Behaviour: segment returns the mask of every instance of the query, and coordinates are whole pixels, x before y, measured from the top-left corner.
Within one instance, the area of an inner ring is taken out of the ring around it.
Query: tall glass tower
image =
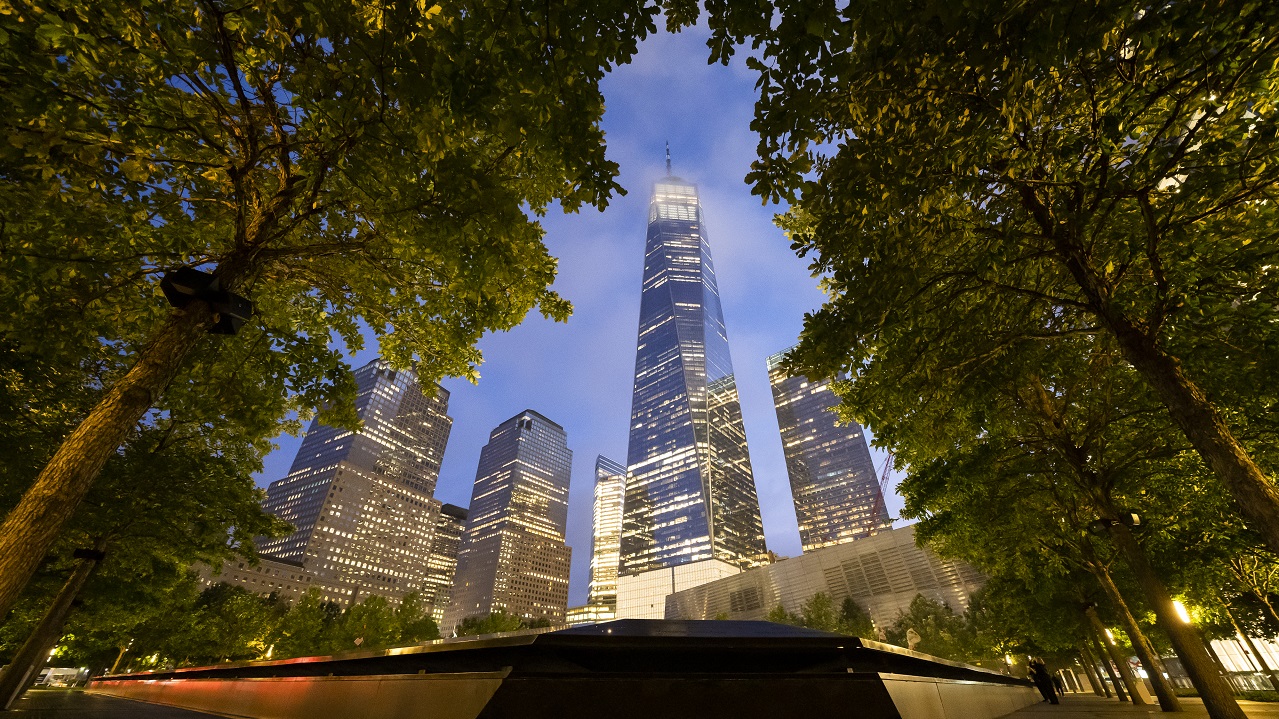
[[[834,409],[840,400],[831,389],[829,381],[814,382],[803,376],[790,376],[781,367],[787,350],[768,357],[767,364],[802,544],[804,552],[857,539],[891,526],[863,429],[855,422],[839,426]]]
[[[599,606],[614,610],[616,606],[623,504],[624,504],[626,468],[601,454],[596,460],[596,481],[594,491],[593,536],[588,605]]]
[[[467,617],[484,617],[499,611],[530,619],[546,618],[553,624],[563,624],[567,607],[571,551],[565,542],[572,455],[564,428],[535,411],[526,410],[497,426],[482,449],[457,564],[453,590],[442,628],[446,636]]]
[[[655,184],[649,210],[628,455],[620,573],[624,577],[711,560],[735,570],[760,562],[765,553],[764,536],[715,273],[696,186],[677,177],[666,177]],[[619,617],[628,616],[622,609],[625,591],[619,594]]]

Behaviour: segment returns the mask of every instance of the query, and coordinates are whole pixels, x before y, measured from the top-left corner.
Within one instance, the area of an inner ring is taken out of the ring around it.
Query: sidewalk
[[[213,715],[181,709],[85,693],[79,690],[57,689],[31,689],[15,703],[7,714],[23,719],[217,719]]]
[[[1121,704],[1115,698],[1107,699],[1088,694],[1066,694],[1060,705],[1036,704],[1009,715],[1006,719],[1132,719],[1154,715],[1163,715],[1157,704],[1139,707],[1128,703]],[[1279,719],[1279,703],[1242,701],[1238,702],[1250,719]],[[1206,719],[1208,715],[1200,699],[1183,697],[1180,701],[1184,710],[1182,713],[1164,715],[1179,719]]]

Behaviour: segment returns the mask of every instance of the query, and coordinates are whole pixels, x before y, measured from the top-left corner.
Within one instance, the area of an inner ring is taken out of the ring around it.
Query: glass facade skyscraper
[[[764,537],[712,257],[696,185],[669,176],[655,184],[649,210],[629,444],[621,550],[621,574],[626,577],[711,559],[740,568],[760,562],[765,553]]]
[[[450,603],[441,628],[447,636],[464,618],[500,611],[531,619],[544,617],[559,625],[565,620],[571,551],[565,542],[572,455],[564,428],[538,413],[528,409],[494,428],[480,456]]]
[[[839,425],[835,409],[839,402],[828,381],[814,382],[803,376],[789,376],[781,366],[787,350],[768,357],[767,364],[800,534],[804,552],[853,540],[891,526],[863,428],[855,422]]]
[[[616,609],[617,591],[626,469],[618,463],[602,455],[597,457],[594,494],[593,531],[591,570],[588,598],[588,604]]]
[[[437,588],[452,581],[430,565],[431,552],[449,549],[434,546],[442,504],[432,497],[452,423],[447,413],[449,393],[434,383],[421,387],[413,371],[396,371],[379,358],[354,371],[357,386],[356,409],[364,427],[357,432],[312,422],[287,476],[269,485],[263,508],[294,525],[295,531],[286,537],[259,541],[261,554],[305,570],[307,576],[329,588],[349,587],[352,597],[375,594],[396,598],[410,592],[420,592],[427,603],[442,602]]]

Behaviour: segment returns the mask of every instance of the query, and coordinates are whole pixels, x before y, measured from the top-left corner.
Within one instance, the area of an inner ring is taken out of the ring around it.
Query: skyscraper
[[[442,620],[445,607],[448,605],[456,572],[457,558],[468,513],[467,509],[450,504],[443,504],[436,518],[434,535],[427,562],[425,581],[422,593],[425,601],[433,607],[433,617],[438,623]]]
[[[452,596],[441,630],[447,635],[465,618],[500,611],[531,619],[545,617],[555,624],[563,623],[567,604],[571,550],[565,543],[567,504],[572,455],[564,428],[534,411],[526,410],[495,427],[481,453],[457,567]]]
[[[734,573],[761,560],[765,553],[763,531],[713,263],[696,186],[673,176],[656,182],[650,204],[638,334],[621,549],[618,618],[662,616],[665,596],[675,589]]]
[[[594,494],[593,537],[588,604],[616,609],[621,532],[626,469],[618,463],[601,455],[597,457]]]
[[[308,575],[328,586],[350,586],[353,596],[371,593],[396,598],[410,592],[422,592],[428,601],[435,596],[428,580],[428,565],[442,504],[432,496],[451,426],[447,413],[449,392],[432,383],[424,393],[412,371],[397,371],[378,358],[355,371],[357,391],[355,405],[364,427],[356,432],[312,422],[287,477],[270,484],[263,508],[294,525],[295,531],[284,538],[260,541],[260,550],[264,555],[305,569]]]
[[[802,376],[790,376],[781,367],[787,350],[768,357],[767,364],[801,538],[804,552],[864,537],[877,530],[891,526],[863,429],[856,422],[839,426],[834,409],[840,400],[833,392],[829,381],[813,382]]]

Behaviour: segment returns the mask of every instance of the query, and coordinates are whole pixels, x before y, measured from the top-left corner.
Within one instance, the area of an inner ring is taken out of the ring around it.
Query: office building
[[[592,546],[588,600],[586,605],[568,608],[566,622],[573,625],[612,620],[616,613],[617,589],[626,468],[615,461],[601,455],[596,460],[596,478],[594,490]]]
[[[655,184],[650,206],[644,265],[626,479],[617,615],[620,619],[660,616],[666,594],[691,582],[708,581],[759,563],[765,553],[763,530],[715,273],[696,185],[669,175]]]
[[[482,449],[458,562],[452,597],[440,629],[448,636],[466,617],[481,617],[500,611],[530,619],[545,618],[555,625],[565,622],[571,549],[564,543],[572,456],[563,427],[536,412],[527,409],[492,430],[489,441]]]
[[[396,599],[410,592],[419,592],[429,601],[436,602],[437,586],[449,581],[431,572],[431,557],[442,506],[432,495],[452,424],[447,414],[449,392],[436,385],[420,386],[413,371],[396,371],[379,358],[354,371],[358,392],[354,406],[364,426],[357,432],[312,422],[287,477],[270,484],[263,508],[295,526],[295,531],[284,538],[260,540],[259,551],[268,559],[304,569],[307,575],[331,588],[348,587],[352,601],[370,593]]]
[[[617,589],[626,469],[618,463],[601,455],[596,461],[596,481],[594,491],[593,534],[591,566],[591,577],[587,604],[616,608]]]
[[[785,351],[769,356],[767,365],[802,544],[805,552],[867,536],[874,531],[891,526],[863,429],[856,422],[840,425],[835,410],[840,401],[834,393],[828,380],[814,382],[803,376],[790,376],[782,367]]]
[[[356,585],[340,582],[326,581],[310,572],[300,563],[262,558],[255,564],[241,557],[224,561],[219,570],[202,563],[194,566],[199,585],[202,590],[219,583],[237,586],[260,596],[275,596],[281,601],[290,604],[298,600],[309,590],[316,589],[322,601],[334,603],[344,608],[349,605],[352,599],[360,596]]]
[[[713,619],[720,615],[733,619],[763,619],[778,605],[797,615],[812,596],[822,591],[832,597],[837,607],[849,596],[863,607],[878,627],[889,627],[919,594],[950,606],[955,612],[963,613],[972,595],[984,584],[984,579],[973,567],[957,560],[943,560],[929,549],[916,547],[913,525],[895,529],[885,529],[858,541],[830,546],[742,572],[736,575],[674,593],[667,598],[664,615],[668,619]]]
[[[445,607],[448,605],[456,570],[457,558],[468,513],[467,509],[450,504],[442,504],[436,518],[434,535],[427,561],[424,586],[422,592],[424,600],[428,605],[433,607],[433,618],[438,622],[442,621]]]

